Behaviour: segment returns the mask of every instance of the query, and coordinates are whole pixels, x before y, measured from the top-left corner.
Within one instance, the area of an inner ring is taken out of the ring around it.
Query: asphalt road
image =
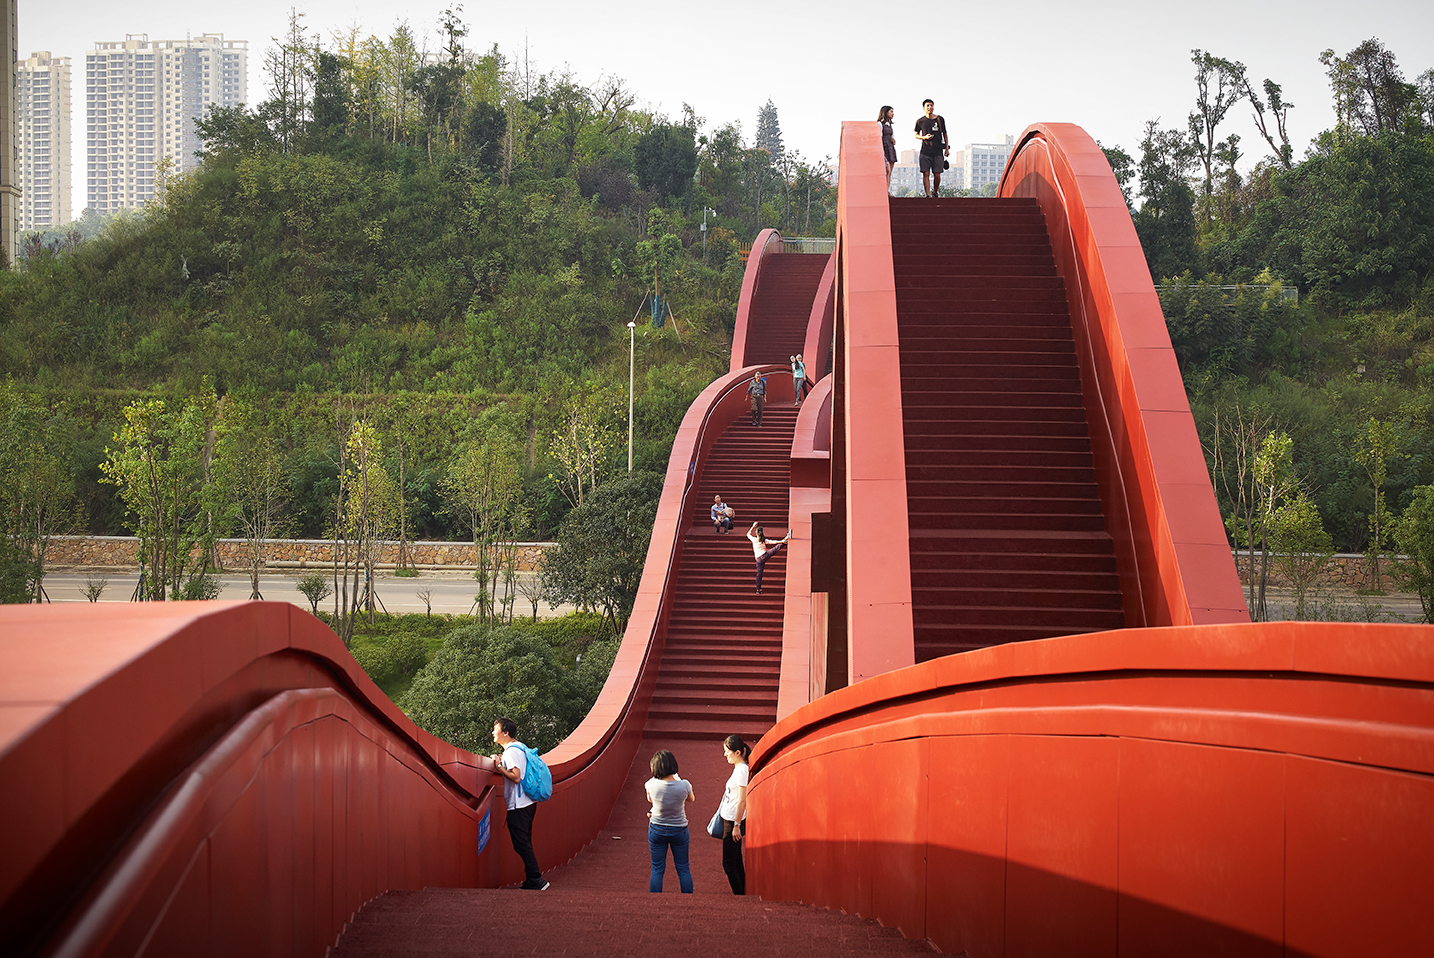
[[[424,613],[427,605],[419,593],[428,592],[433,613],[467,614],[473,605],[478,585],[470,574],[424,573],[416,578],[403,578],[386,575],[377,575],[375,591],[384,609],[391,613]],[[84,602],[87,582],[105,582],[99,602],[127,602],[134,593],[138,579],[138,572],[83,572],[57,571],[46,575],[43,586],[51,602]],[[300,573],[270,572],[261,577],[260,588],[263,599],[290,602],[308,610],[309,602],[295,587]],[[222,589],[220,599],[245,600],[250,598],[250,582],[246,574],[224,574],[219,577]],[[543,618],[565,615],[575,609],[570,605],[561,605],[555,610],[542,600],[538,607],[538,617]],[[519,593],[515,605],[515,615],[531,616],[531,604]],[[319,604],[320,609],[332,609],[334,599],[330,597]]]

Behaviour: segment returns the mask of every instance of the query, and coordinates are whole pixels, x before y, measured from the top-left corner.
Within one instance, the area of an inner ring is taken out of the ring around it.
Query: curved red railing
[[[1115,541],[1128,626],[1248,621],[1248,615],[1159,302],[1126,203],[1102,151],[1078,125],[1053,123],[1029,126],[1010,157],[998,191],[1001,197],[1033,197],[1041,204],[1070,307],[1098,481],[1109,532]]]
[[[360,903],[389,887],[420,882],[490,884],[499,876],[494,855],[479,856],[480,835],[493,824],[493,790],[485,761],[419,731],[371,682],[322,622],[286,603],[157,603],[5,607],[0,613],[0,696],[7,721],[0,749],[0,811],[8,836],[0,867],[0,937],[13,952],[70,955],[200,953],[227,947],[250,954],[319,953]],[[294,844],[313,849],[314,855],[293,855]]]
[[[734,372],[746,366],[749,341],[753,332],[750,321],[751,314],[765,258],[769,253],[781,253],[783,248],[781,235],[776,229],[765,229],[760,232],[753,243],[748,258],[736,313],[729,371]]]
[[[752,754],[747,861],[749,893],[802,901],[879,919],[952,954],[998,955],[1423,954],[1434,931],[1428,894],[1434,881],[1434,627],[1337,623],[1250,623],[1126,630],[1010,644],[938,659],[836,691],[780,720]]]
[[[842,127],[836,236],[834,330],[836,380],[832,405],[833,535],[842,544],[847,592],[844,628],[837,623],[837,641],[849,644],[844,681],[854,683],[915,662],[900,367],[889,201],[879,128],[875,122],[846,121]]]
[[[803,358],[809,380],[814,384],[824,378],[830,360],[834,333],[836,256],[830,256],[817,290],[808,324],[803,346]]]
[[[521,880],[521,864],[508,848],[501,797],[489,760],[450,746],[419,729],[375,687],[324,623],[286,603],[158,603],[3,607],[0,611],[0,714],[0,814],[11,837],[0,865],[0,939],[30,951],[69,955],[136,954],[192,954],[225,949],[244,954],[316,954],[332,942],[343,922],[365,901],[392,887],[501,885]],[[780,365],[742,369],[713,382],[694,402],[677,433],[638,597],[616,661],[595,706],[577,730],[546,757],[556,782],[534,842],[545,869],[571,859],[605,824],[643,734],[691,495],[711,444],[747,407],[745,386],[753,371],[790,372]]]

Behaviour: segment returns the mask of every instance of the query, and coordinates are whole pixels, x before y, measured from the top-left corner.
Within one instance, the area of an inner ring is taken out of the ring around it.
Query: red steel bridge
[[[625,954],[663,942],[693,954],[900,954],[929,947],[971,955],[1430,955],[1434,936],[1434,627],[1249,621],[1154,288],[1121,193],[1098,146],[1076,125],[1043,123],[1025,130],[994,199],[889,199],[875,123],[850,122],[842,129],[840,207],[834,254],[793,252],[770,230],[754,243],[740,303],[730,371],[696,399],[677,434],[636,605],[610,678],[586,721],[548,757],[557,789],[536,820],[537,852],[555,887],[539,897],[501,889],[523,877],[504,833],[501,791],[489,761],[431,737],[388,701],[319,620],[282,602],[27,606],[0,609],[0,954],[15,955]],[[717,743],[731,731],[753,740],[747,899],[733,899],[697,837],[699,893],[691,899],[647,895],[640,786],[653,747],[672,747],[708,810],[726,778]],[[755,596],[746,541],[713,534],[705,510],[716,493],[793,540]],[[756,369],[774,374],[762,428],[746,423],[745,383]],[[785,358],[803,352],[816,387],[797,409]],[[545,929],[543,942],[512,942],[512,913]]]

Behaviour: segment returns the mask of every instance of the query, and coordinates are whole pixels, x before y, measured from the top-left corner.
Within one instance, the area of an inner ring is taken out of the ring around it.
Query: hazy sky
[[[1256,83],[1268,76],[1281,84],[1290,102],[1289,129],[1298,156],[1313,136],[1333,124],[1328,85],[1317,56],[1328,47],[1342,55],[1367,38],[1377,37],[1394,51],[1408,81],[1434,65],[1434,4],[1426,0],[1209,0],[1178,4],[1129,0],[1085,0],[1078,2],[880,4],[846,2],[625,0],[610,4],[557,0],[519,4],[470,0],[462,4],[470,49],[485,50],[496,43],[508,57],[521,56],[525,44],[536,70],[568,69],[585,85],[609,74],[624,78],[642,103],[677,118],[685,101],[712,127],[736,120],[750,138],[758,109],[770,97],[778,108],[785,144],[811,159],[837,155],[841,120],[874,118],[880,104],[896,106],[899,149],[915,147],[906,135],[926,96],[934,99],[956,142],[988,142],[1041,121],[1074,121],[1106,145],[1119,144],[1134,155],[1147,119],[1182,128],[1196,96],[1189,50],[1196,47],[1245,63]],[[22,59],[38,49],[73,58],[75,211],[80,211],[84,188],[83,55],[96,41],[122,40],[128,32],[166,41],[207,32],[249,41],[251,104],[265,97],[262,57],[294,6],[325,40],[355,23],[366,33],[387,36],[401,19],[436,49],[439,13],[454,0],[382,3],[371,0],[248,0],[201,9],[192,3],[117,3],[112,0],[19,0],[19,52]],[[1246,108],[1236,107],[1220,133],[1238,132],[1252,163],[1263,145]]]

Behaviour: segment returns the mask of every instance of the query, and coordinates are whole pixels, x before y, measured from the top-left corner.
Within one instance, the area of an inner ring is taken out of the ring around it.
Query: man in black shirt
[[[943,117],[934,113],[934,102],[927,98],[923,103],[923,116],[916,121],[915,128],[916,138],[921,141],[919,167],[922,174],[923,186],[927,197],[939,196],[940,180],[950,148],[950,143]]]

